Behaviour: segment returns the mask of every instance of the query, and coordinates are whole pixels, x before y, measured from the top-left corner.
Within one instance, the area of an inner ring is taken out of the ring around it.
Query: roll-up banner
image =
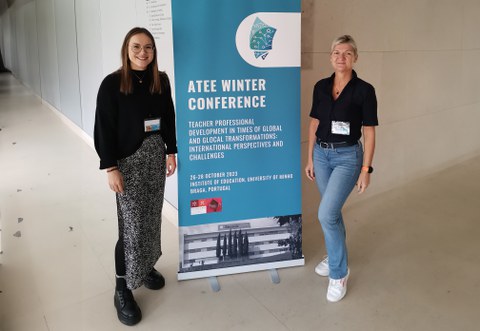
[[[178,276],[180,280],[303,265],[302,242],[300,140],[300,68],[301,0],[173,0],[172,8],[178,148],[179,226],[180,258]]]

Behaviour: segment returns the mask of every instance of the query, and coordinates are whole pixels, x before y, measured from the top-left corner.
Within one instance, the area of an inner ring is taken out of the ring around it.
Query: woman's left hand
[[[171,154],[167,156],[166,165],[167,173],[167,177],[173,175],[176,169],[176,158],[174,154]]]
[[[360,174],[356,184],[357,188],[357,192],[360,194],[364,192],[367,188],[369,186],[370,180],[370,173],[362,171]]]

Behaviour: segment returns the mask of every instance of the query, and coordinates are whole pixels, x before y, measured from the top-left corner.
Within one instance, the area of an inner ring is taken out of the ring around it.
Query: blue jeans
[[[318,217],[324,233],[325,245],[329,260],[329,277],[333,279],[340,279],[346,276],[348,271],[348,261],[346,243],[346,235],[344,222],[342,216],[341,210],[346,200],[353,189],[358,179],[363,161],[363,149],[360,142],[356,145],[332,149],[320,147],[316,142],[314,147],[313,158],[313,162],[316,182],[322,198],[320,204],[318,212]]]

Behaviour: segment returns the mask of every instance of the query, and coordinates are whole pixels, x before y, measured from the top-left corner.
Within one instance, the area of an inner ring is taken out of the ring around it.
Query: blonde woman
[[[305,170],[307,177],[316,183],[322,197],[318,212],[318,217],[323,230],[327,257],[315,267],[316,274],[330,277],[327,292],[327,301],[334,302],[341,300],[346,294],[349,274],[345,227],[341,210],[350,193],[356,185],[358,193],[363,193],[369,185],[371,173],[373,172],[372,162],[375,148],[375,128],[378,124],[376,95],[373,86],[359,78],[353,68],[358,58],[356,43],[350,35],[343,35],[332,42],[330,59],[334,72],[331,76],[316,83],[314,89],[309,130],[308,158]],[[363,133],[364,143],[360,142]]]

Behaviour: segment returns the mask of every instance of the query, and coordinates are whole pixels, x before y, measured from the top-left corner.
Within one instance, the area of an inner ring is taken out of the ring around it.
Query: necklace
[[[339,95],[343,89],[344,88],[338,88],[334,86],[334,92],[336,97],[339,96]]]
[[[132,71],[135,76],[136,76],[139,81],[140,84],[144,83],[143,82],[144,76],[145,78],[146,71],[144,72],[143,73],[142,77],[140,77],[133,71]]]
[[[334,89],[335,95],[337,95],[338,96],[345,87],[348,84],[343,84],[343,87],[342,84],[337,84],[335,85],[334,83]]]

